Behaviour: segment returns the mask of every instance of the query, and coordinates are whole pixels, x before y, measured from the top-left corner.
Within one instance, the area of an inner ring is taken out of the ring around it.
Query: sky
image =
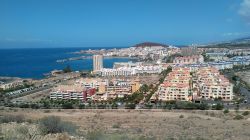
[[[181,45],[209,43],[234,39],[250,36],[250,0],[0,0],[0,48],[17,47],[21,48],[24,47],[108,47],[131,46],[135,44],[147,41],[155,42],[173,45]]]

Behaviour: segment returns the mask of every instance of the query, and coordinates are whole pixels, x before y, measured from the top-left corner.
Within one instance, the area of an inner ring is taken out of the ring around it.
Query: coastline
[[[1,59],[0,60],[0,76],[5,77],[18,77],[23,78],[42,79],[44,78],[44,74],[48,73],[56,69],[61,70],[69,64],[74,71],[79,71],[83,70],[85,71],[92,70],[93,64],[92,59],[77,60],[73,61],[69,61],[62,63],[57,63],[56,60],[60,60],[66,58],[77,57],[81,55],[71,54],[70,52],[78,51],[86,48],[41,48],[37,49],[31,48],[23,49],[17,48],[19,49],[2,49],[0,52]],[[122,57],[111,57],[104,59],[104,67],[108,68],[112,68],[114,62],[128,62],[132,58]],[[100,48],[96,47],[90,49],[104,49]]]

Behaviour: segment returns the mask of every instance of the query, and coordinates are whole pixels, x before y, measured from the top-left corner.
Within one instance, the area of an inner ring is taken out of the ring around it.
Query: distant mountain
[[[167,45],[158,43],[150,42],[142,42],[144,43],[140,43],[133,46],[134,47],[143,47],[141,48],[146,47],[154,47],[159,46],[166,47],[170,47]]]
[[[231,41],[231,43],[245,43],[250,42],[250,37],[246,37],[237,39]]]
[[[198,47],[205,48],[243,48],[250,47],[250,37],[243,37],[245,38],[241,38],[229,41],[220,42],[211,44],[203,45],[198,46]]]

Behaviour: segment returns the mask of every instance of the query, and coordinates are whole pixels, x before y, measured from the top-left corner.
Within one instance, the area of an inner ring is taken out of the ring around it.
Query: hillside
[[[166,47],[170,47],[167,45],[158,43],[148,42],[142,42],[144,43],[140,43],[133,46],[134,47],[143,47],[141,48],[146,47],[154,47],[159,46]]]
[[[230,41],[224,42],[215,43],[206,45],[199,46],[197,47],[206,48],[243,48],[250,47],[250,37],[244,37],[246,38],[241,38]]]

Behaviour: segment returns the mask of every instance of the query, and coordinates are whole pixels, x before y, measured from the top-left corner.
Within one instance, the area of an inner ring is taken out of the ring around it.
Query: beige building
[[[163,101],[176,100],[186,101],[190,100],[190,89],[191,91],[190,83],[191,77],[189,68],[185,68],[175,67],[172,72],[168,74],[168,75],[163,83],[163,84],[160,85],[157,93],[158,95],[158,99]]]
[[[6,83],[4,83],[0,84],[0,89],[5,90],[18,87],[19,86],[23,86],[24,84],[23,80],[19,79],[21,80],[16,80]]]
[[[95,72],[100,71],[103,67],[103,56],[101,55],[93,55],[93,71]]]
[[[133,93],[138,90],[139,90],[140,86],[140,83],[138,79],[133,80],[117,79],[113,79],[109,80],[109,85],[101,84],[99,86],[99,88],[98,93],[93,96],[93,100],[104,100],[113,99],[117,97],[120,98],[126,96],[124,95],[129,95]]]
[[[188,56],[180,57],[176,57],[173,61],[174,64],[192,64],[203,63],[204,61],[204,59],[202,55],[194,55],[192,56]]]
[[[204,99],[211,99],[220,98],[223,100],[228,101],[232,100],[234,96],[233,93],[233,85],[225,76],[220,74],[220,73],[216,68],[212,67],[206,67],[204,68],[200,68],[196,75],[197,75],[197,83],[198,87],[197,87],[199,91],[198,94],[200,94],[200,97]]]

